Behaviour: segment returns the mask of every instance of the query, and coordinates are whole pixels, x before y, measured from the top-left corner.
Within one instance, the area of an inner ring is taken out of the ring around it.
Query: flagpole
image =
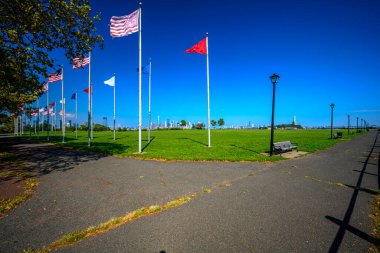
[[[148,88],[149,88],[148,94],[149,92],[148,105],[148,143],[150,143],[151,139],[150,135],[151,125],[151,57],[149,60],[149,84]]]
[[[49,124],[50,126],[49,122],[50,118],[49,117],[50,113],[49,106],[49,83],[45,84],[47,85],[47,112],[48,110],[47,119],[47,140],[48,142],[50,137]]]
[[[208,31],[206,34],[206,49],[207,55],[206,53],[206,57],[207,81],[207,96],[208,114],[208,146],[210,149],[211,145],[211,141],[210,126],[210,95],[209,78],[209,59],[208,42]]]
[[[142,27],[142,4],[140,1],[139,6],[139,78],[138,93],[139,113],[138,125],[139,135],[139,143],[138,152],[141,153],[142,151],[141,139],[142,123],[142,93],[141,89],[142,85],[142,46],[142,31],[141,33]]]
[[[54,112],[55,110],[54,119],[54,133],[56,137],[56,117],[57,119],[56,110],[56,106],[58,105],[55,105]]]
[[[90,147],[91,143],[91,102],[90,104],[91,96],[90,98],[91,94],[90,74],[91,60],[91,51],[89,54],[89,74],[88,91],[89,89],[88,96],[88,147]]]
[[[116,101],[115,103],[116,99],[116,77],[114,73],[114,125],[113,123],[114,127],[114,140],[116,140]]]
[[[90,100],[91,106],[90,111],[91,115],[90,120],[91,118],[91,139],[93,139],[93,130],[94,126],[93,121],[93,95],[91,81],[91,51],[89,54],[90,59],[89,68],[89,75],[90,91],[89,89],[90,96]]]
[[[39,106],[40,108],[39,103],[39,99],[38,97],[37,102],[38,113],[37,118],[37,140],[39,140],[39,134],[40,130],[39,121],[40,110]]]
[[[77,121],[77,99],[78,101],[77,90],[75,93],[75,99],[76,97],[75,104],[75,112],[76,110],[75,117],[75,125],[76,139],[78,139],[77,132],[77,124],[78,126]]]
[[[65,141],[65,111],[64,90],[64,79],[63,70],[63,66],[61,66],[61,73],[62,77],[61,82],[61,90],[62,94],[61,95],[62,101],[61,99],[62,105],[61,104],[62,113],[62,124],[61,128],[62,134],[62,143],[66,142]]]

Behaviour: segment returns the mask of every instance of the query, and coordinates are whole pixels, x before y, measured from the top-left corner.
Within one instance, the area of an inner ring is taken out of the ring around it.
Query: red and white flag
[[[48,111],[44,111],[43,114],[43,115],[47,115],[48,113]]]
[[[205,38],[199,42],[192,47],[186,50],[185,53],[192,53],[207,54],[206,43],[206,38]]]
[[[57,81],[62,80],[62,69],[59,70],[53,73],[48,75],[48,82],[53,82]]]
[[[32,116],[38,116],[38,110],[36,110],[32,112],[31,115]]]
[[[62,110],[59,111],[59,112],[60,117],[61,116],[63,115]]]
[[[42,91],[44,92],[48,91],[48,82],[47,82],[43,84]]]
[[[79,58],[77,57],[73,59],[73,69],[77,69],[83,67],[84,67],[90,63],[90,57],[87,57],[82,60]]]
[[[117,37],[121,37],[126,36],[139,31],[139,10],[137,10],[132,13],[128,15],[122,16],[112,16],[110,22],[110,34],[112,38]]]

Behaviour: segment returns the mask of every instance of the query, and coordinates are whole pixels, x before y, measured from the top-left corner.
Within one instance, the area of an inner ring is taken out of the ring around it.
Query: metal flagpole
[[[91,122],[91,139],[93,139],[93,130],[94,126],[93,121],[93,95],[91,81],[91,51],[89,54],[90,59],[89,68],[89,75],[90,91],[89,89],[90,97],[90,103],[91,109],[90,107],[91,118],[90,116]]]
[[[149,89],[148,93],[149,91],[148,108],[148,142],[149,144],[151,140],[150,136],[151,122],[151,57],[149,60]]]
[[[91,51],[89,54],[89,75],[88,92],[88,146],[92,145],[91,144],[91,102],[91,95],[90,90],[91,92],[90,76],[91,58]]]
[[[116,96],[116,77],[114,73],[114,125],[113,123],[114,127],[114,140],[116,140],[116,101],[115,103]]]
[[[75,93],[75,99],[76,97],[75,102],[75,111],[76,109],[75,118],[75,125],[76,139],[78,139],[77,132],[77,124],[78,126],[77,119],[77,99],[78,101],[77,90]]]
[[[56,106],[58,105],[55,105],[54,112],[55,112],[54,115],[54,132],[56,137],[56,127],[57,129],[56,122],[57,117],[56,110],[57,112]]]
[[[61,129],[62,133],[62,143],[66,142],[65,141],[65,109],[64,92],[64,84],[63,67],[61,67],[61,73],[62,77],[61,81],[62,97],[61,96],[62,100],[61,99],[62,104],[61,109],[62,107],[62,125]]]
[[[42,136],[44,132],[44,114],[43,113],[45,112],[42,112]]]
[[[142,42],[142,31],[141,33],[142,27],[142,4],[140,1],[139,6],[139,77],[138,92],[139,116],[138,123],[139,139],[139,143],[138,152],[141,153],[142,151],[141,139],[142,123],[142,75],[142,50],[141,46]]]
[[[39,140],[39,130],[40,132],[39,121],[40,110],[39,106],[40,108],[39,103],[39,99],[37,99],[37,108],[38,112],[37,119],[37,140]]]
[[[49,127],[50,123],[49,125],[50,121],[49,123],[50,118],[49,117],[50,113],[49,102],[49,83],[45,84],[47,85],[47,113],[48,111],[47,118],[47,141],[49,141],[50,135],[50,131]]]
[[[22,124],[23,122],[22,123],[23,117],[22,119],[23,114],[21,111],[20,120],[20,136],[22,136],[23,132]]]
[[[208,33],[206,33],[206,53],[207,77],[207,96],[208,114],[208,147],[211,147],[211,142],[210,125],[210,95],[209,78],[209,58],[208,41]]]

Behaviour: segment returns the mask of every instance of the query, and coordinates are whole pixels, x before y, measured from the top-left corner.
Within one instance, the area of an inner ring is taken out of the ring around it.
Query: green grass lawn
[[[138,150],[138,131],[116,132],[116,141],[113,140],[113,132],[94,132],[94,137],[91,142],[91,147],[88,147],[87,132],[83,131],[78,131],[78,139],[75,139],[75,132],[66,132],[66,142],[62,143],[61,132],[52,133],[49,141],[58,145],[104,153],[106,154],[154,159],[173,160],[219,161],[274,161],[284,159],[278,156],[270,157],[259,154],[269,151],[270,134],[270,130],[211,130],[211,148],[207,148],[207,130],[157,130],[151,132],[152,141],[148,145],[147,138],[147,131],[142,132],[142,140],[143,154],[135,154]],[[330,135],[330,130],[276,130],[274,142],[289,140],[299,146],[299,151],[313,152],[330,147],[338,142],[353,138],[358,134],[348,136],[347,130],[341,131],[344,133],[342,139],[334,140],[329,139]],[[36,140],[36,136],[33,133],[31,137],[26,133],[23,138]],[[40,134],[39,141],[46,141],[46,130],[44,134]]]

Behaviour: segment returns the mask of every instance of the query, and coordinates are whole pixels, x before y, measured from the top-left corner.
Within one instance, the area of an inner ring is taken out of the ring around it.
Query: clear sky
[[[142,14],[142,53],[144,66],[152,57],[152,121],[156,122],[159,115],[161,124],[166,119],[179,121],[183,119],[193,122],[207,122],[206,71],[206,56],[197,54],[187,54],[183,52],[205,37],[205,32],[209,33],[211,119],[224,118],[227,126],[236,125],[246,125],[249,121],[256,125],[269,125],[271,116],[272,88],[269,76],[277,72],[280,76],[276,91],[275,124],[291,123],[295,114],[299,124],[306,126],[328,126],[330,122],[330,104],[335,103],[335,125],[347,125],[347,115],[351,114],[351,124],[356,126],[356,117],[364,118],[371,124],[380,125],[380,63],[380,0],[218,0],[159,0],[144,0]],[[109,21],[111,17],[129,14],[138,8],[138,1],[115,0],[111,1],[94,0],[90,2],[93,12],[101,12],[102,21],[96,24],[98,31],[104,38],[104,51],[96,47],[92,54],[91,72],[93,87],[93,110],[95,123],[103,123],[102,117],[108,117],[108,125],[112,125],[113,111],[113,88],[102,83],[116,73],[116,96],[117,126],[137,127],[138,118],[138,32],[126,37],[112,39],[109,34]],[[67,101],[66,112],[70,120],[75,111],[75,102],[69,98],[76,89],[79,94],[78,108],[80,124],[87,120],[87,94],[82,91],[88,86],[88,67],[75,71],[59,50],[53,54],[57,64],[64,64],[65,97]],[[148,75],[143,75],[143,125],[147,127],[148,103]],[[61,94],[60,82],[50,84],[50,101],[59,101]],[[46,95],[40,98],[40,104],[46,103]]]

